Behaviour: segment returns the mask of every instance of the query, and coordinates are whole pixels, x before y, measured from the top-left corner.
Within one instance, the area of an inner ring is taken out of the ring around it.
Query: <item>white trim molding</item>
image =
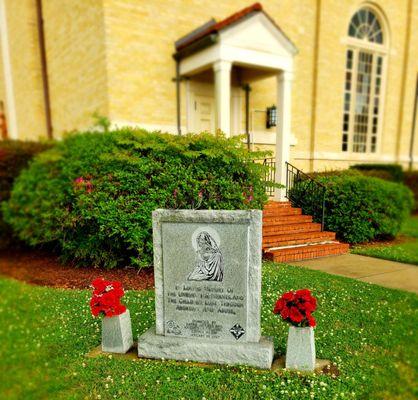
[[[277,85],[277,103],[281,108],[281,112],[279,112],[276,130],[276,147],[275,158],[276,164],[275,181],[285,186],[287,181],[286,162],[290,162],[291,119],[291,101],[293,73],[286,71],[281,71],[276,75]],[[285,188],[275,189],[275,199],[281,201],[286,201]]]
[[[231,78],[232,62],[223,60],[218,60],[213,64],[213,68],[215,80],[215,96],[216,108],[215,119],[216,129],[220,129],[226,136],[230,137],[231,99]]]
[[[14,90],[12,68],[11,64],[8,31],[7,18],[5,0],[0,0],[0,38],[2,50],[3,65],[6,96],[5,102],[5,106],[8,123],[8,134],[11,139],[18,139],[18,130]]]

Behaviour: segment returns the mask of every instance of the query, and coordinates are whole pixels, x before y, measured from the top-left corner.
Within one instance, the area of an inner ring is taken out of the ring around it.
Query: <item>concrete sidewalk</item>
[[[318,270],[332,274],[339,275],[386,287],[410,291],[418,294],[418,266],[390,261],[366,256],[351,254],[333,256],[296,262],[290,262],[288,264],[302,266],[311,269]]]

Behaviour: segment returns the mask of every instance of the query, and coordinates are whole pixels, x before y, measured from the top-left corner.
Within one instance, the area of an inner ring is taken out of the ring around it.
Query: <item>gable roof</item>
[[[263,8],[261,4],[257,2],[241,10],[218,22],[213,18],[201,26],[179,39],[175,43],[175,48],[177,52],[181,52],[191,45],[209,36],[216,36],[223,30],[257,13],[263,13],[290,43],[296,50],[296,47],[284,33],[281,29],[269,15],[263,11]]]

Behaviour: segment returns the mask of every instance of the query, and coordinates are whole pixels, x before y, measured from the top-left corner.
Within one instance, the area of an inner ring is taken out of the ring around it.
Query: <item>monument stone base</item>
[[[271,369],[274,353],[273,339],[266,337],[262,337],[258,343],[245,342],[237,343],[228,343],[216,342],[198,338],[194,339],[171,336],[156,335],[154,326],[138,338],[138,356],[141,357],[157,359],[171,359],[185,361],[194,361],[221,364],[245,365],[263,369]]]

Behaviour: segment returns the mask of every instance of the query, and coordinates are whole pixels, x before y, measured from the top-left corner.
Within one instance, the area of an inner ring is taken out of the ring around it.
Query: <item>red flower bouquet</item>
[[[120,315],[126,311],[126,307],[119,302],[124,295],[124,291],[120,282],[115,282],[107,281],[102,278],[97,278],[92,282],[93,292],[90,302],[90,306],[93,316],[103,315],[106,317],[110,317]]]
[[[297,327],[316,327],[316,322],[312,314],[316,309],[317,302],[308,289],[302,289],[295,291],[290,291],[282,295],[277,301],[274,308],[273,313],[278,314],[286,321]]]

